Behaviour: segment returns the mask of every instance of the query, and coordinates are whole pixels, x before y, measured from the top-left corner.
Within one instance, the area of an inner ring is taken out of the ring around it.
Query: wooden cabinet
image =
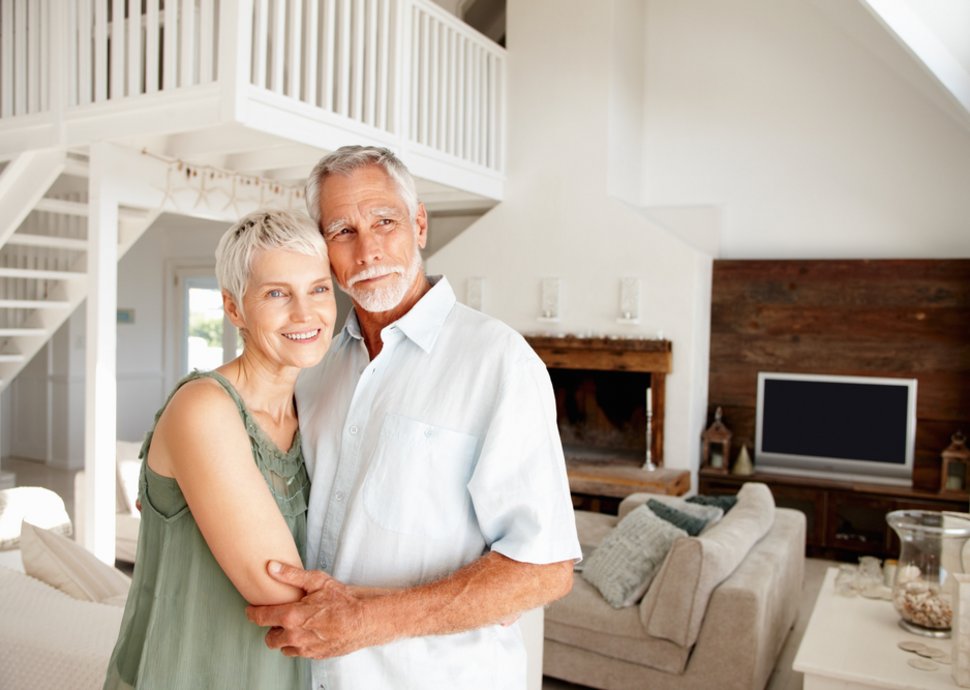
[[[915,490],[905,487],[814,479],[761,473],[745,476],[724,475],[701,470],[699,474],[699,494],[735,494],[746,481],[759,481],[770,486],[777,506],[801,510],[807,517],[806,555],[852,561],[861,555],[874,555],[885,558],[896,558],[899,553],[899,541],[884,519],[889,511],[905,509],[968,511],[968,498]]]

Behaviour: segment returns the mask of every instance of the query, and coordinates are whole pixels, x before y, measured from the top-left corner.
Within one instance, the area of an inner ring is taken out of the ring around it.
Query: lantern
[[[966,445],[966,436],[959,431],[951,437],[951,443],[942,453],[942,466],[940,492],[952,492],[967,493],[970,486],[967,473],[970,466],[970,450]]]
[[[731,455],[730,448],[732,433],[722,422],[722,409],[719,405],[716,410],[714,423],[702,433],[702,450],[701,467],[715,472],[728,473]]]

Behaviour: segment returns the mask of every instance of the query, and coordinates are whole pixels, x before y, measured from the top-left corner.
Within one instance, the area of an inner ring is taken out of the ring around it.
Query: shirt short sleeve
[[[478,461],[468,486],[480,528],[491,549],[517,561],[542,564],[581,558],[562,449],[557,426],[554,397],[548,373],[543,363],[533,355],[519,359],[506,373],[504,384],[499,390],[490,422],[486,428]]]

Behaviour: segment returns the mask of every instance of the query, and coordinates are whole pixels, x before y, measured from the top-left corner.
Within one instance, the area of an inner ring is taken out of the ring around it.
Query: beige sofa
[[[737,504],[719,521],[694,537],[680,537],[674,543],[640,604],[616,610],[577,572],[571,594],[547,607],[545,621],[544,674],[572,682],[607,690],[639,689],[756,690],[764,687],[795,618],[804,577],[805,519],[801,512],[776,507],[767,485],[747,482],[739,492]],[[577,526],[584,549],[596,546],[627,513],[654,496],[639,494],[624,499],[618,517],[577,511]]]

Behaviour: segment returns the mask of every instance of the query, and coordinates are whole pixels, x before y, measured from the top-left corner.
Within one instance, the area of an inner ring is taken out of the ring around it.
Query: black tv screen
[[[769,373],[760,373],[758,379],[756,462],[758,469],[816,476],[841,477],[899,483],[909,482],[911,478],[914,445],[916,380],[912,379]]]

